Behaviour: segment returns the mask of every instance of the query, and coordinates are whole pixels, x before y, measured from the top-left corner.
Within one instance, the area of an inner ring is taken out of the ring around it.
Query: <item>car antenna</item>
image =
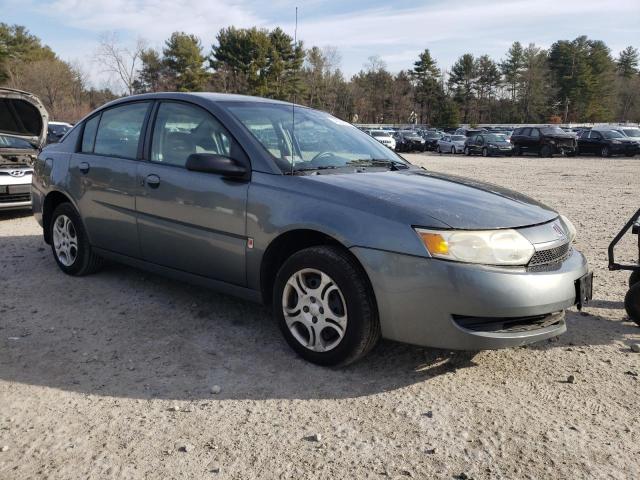
[[[295,139],[295,113],[296,95],[296,91],[294,86],[292,106],[292,120],[291,143],[291,175],[294,175],[295,157],[294,145]],[[298,16],[298,8],[296,5],[295,10],[295,17],[294,40],[294,55],[296,54],[297,44],[297,38]]]

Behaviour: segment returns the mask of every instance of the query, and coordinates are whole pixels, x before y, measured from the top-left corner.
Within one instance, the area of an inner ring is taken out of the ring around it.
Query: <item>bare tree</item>
[[[100,39],[98,48],[95,54],[95,60],[101,64],[103,68],[103,72],[116,76],[126,92],[130,95],[134,93],[134,84],[138,74],[141,55],[146,47],[146,41],[140,38],[136,42],[133,48],[127,48],[121,44],[116,33],[113,32],[103,35]]]

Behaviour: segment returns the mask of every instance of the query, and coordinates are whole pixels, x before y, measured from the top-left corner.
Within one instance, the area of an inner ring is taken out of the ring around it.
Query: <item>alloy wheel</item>
[[[77,233],[72,221],[65,215],[59,215],[55,221],[53,229],[53,240],[54,248],[57,258],[62,265],[69,267],[75,263],[78,255],[78,238]]]
[[[282,304],[285,322],[289,330],[295,339],[307,349],[317,352],[327,352],[338,346],[345,334],[348,318],[345,298],[335,281],[322,271],[310,268],[300,270],[293,274],[288,280],[283,291]]]

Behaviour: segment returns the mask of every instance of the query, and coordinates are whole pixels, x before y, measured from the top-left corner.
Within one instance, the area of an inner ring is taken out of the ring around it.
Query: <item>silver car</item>
[[[39,150],[46,140],[48,114],[38,98],[28,93],[12,89],[0,88],[0,210],[27,209],[31,207],[31,189],[33,165]]]
[[[466,137],[463,135],[445,135],[438,141],[436,149],[437,153],[449,153],[454,154],[459,153],[463,153],[465,144]]]
[[[325,366],[352,363],[372,349],[380,337],[421,345],[455,349],[488,349],[522,345],[556,336],[565,331],[564,310],[590,298],[591,279],[585,259],[572,245],[576,232],[570,221],[544,205],[515,192],[458,177],[449,177],[414,166],[358,129],[326,113],[277,101],[233,95],[198,93],[162,93],[127,97],[107,104],[78,123],[60,143],[47,146],[38,157],[33,181],[34,211],[60,270],[73,276],[95,272],[107,258],[269,305],[287,342],[301,357]]]

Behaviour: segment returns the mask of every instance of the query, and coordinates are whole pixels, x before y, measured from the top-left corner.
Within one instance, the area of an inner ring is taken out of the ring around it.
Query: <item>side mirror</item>
[[[196,153],[189,155],[185,166],[187,170],[200,172],[217,174],[227,178],[241,178],[246,176],[248,172],[247,167],[236,160],[232,158],[221,155],[208,153]]]

